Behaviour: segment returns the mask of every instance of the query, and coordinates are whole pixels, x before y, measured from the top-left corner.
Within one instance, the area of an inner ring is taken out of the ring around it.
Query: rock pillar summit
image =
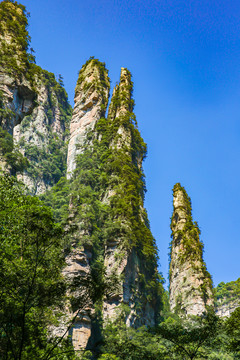
[[[89,59],[82,67],[80,71],[75,91],[73,115],[70,125],[70,138],[68,147],[67,170],[67,177],[71,178],[72,173],[76,167],[76,163],[75,159],[77,154],[81,153],[81,148],[86,140],[87,131],[94,128],[94,126],[99,119],[105,116],[106,109],[108,104],[108,100],[110,87],[110,82],[108,76],[108,72],[103,64],[95,59]]]
[[[171,224],[172,235],[172,239],[170,252],[171,258],[169,275],[170,287],[170,307],[172,311],[184,315],[200,315],[206,310],[206,306],[213,306],[213,294],[211,277],[206,268],[206,264],[203,260],[203,244],[199,239],[200,231],[196,222],[193,222],[192,215],[191,201],[184,188],[178,182],[173,189],[173,212]]]

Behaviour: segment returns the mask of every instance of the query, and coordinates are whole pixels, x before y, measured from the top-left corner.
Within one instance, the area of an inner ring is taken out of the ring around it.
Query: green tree
[[[173,346],[169,348],[174,357],[171,358],[182,359],[189,359],[206,358],[210,346],[217,334],[218,324],[219,319],[215,314],[213,309],[209,309],[208,311],[200,316],[190,316],[184,319],[182,319],[176,316],[170,317],[158,326],[157,333],[161,335],[165,339],[169,341]]]
[[[41,359],[47,360],[58,354],[57,358],[62,360],[61,353],[66,351],[61,338],[57,339],[50,335],[47,330],[52,323],[57,324],[56,307],[60,309],[64,296],[66,287],[61,272],[64,261],[61,242],[62,230],[60,226],[55,224],[51,211],[36,198],[25,195],[22,186],[12,177],[6,175],[0,177],[0,358],[4,360]]]
[[[104,344],[102,348],[102,354],[99,359],[103,359],[130,360],[145,360],[170,359],[167,349],[166,345],[166,341],[159,336],[155,334],[149,332],[146,327],[136,329],[126,326],[123,321],[122,323],[118,321],[113,323],[109,323],[104,330]]]
[[[228,348],[232,351],[234,352],[235,358],[240,359],[240,307],[239,307],[235,309],[235,310],[227,320],[226,319],[225,326],[226,332],[229,338],[228,341]]]

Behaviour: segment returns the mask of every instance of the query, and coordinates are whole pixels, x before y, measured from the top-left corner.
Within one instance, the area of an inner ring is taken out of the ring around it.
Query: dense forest
[[[164,280],[158,269],[158,252],[144,204],[146,187],[142,163],[146,156],[147,148],[140,134],[134,112],[133,85],[130,72],[122,67],[119,83],[115,87],[109,104],[110,79],[105,64],[92,57],[81,67],[75,91],[75,107],[71,109],[62,79],[36,65],[28,31],[28,13],[24,6],[13,0],[5,0],[0,3],[0,232],[0,359],[7,360],[53,359],[66,360],[82,359],[117,360],[197,359],[228,360],[240,359],[240,311],[239,302],[240,282],[220,283],[215,289],[203,258],[203,246],[198,225],[193,219],[191,199],[179,182],[173,189],[173,213],[171,221],[172,238],[170,250],[169,292],[164,287]]]

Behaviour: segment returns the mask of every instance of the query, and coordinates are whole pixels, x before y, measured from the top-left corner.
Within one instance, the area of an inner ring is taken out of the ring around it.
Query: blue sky
[[[148,212],[152,231],[156,239],[159,250],[161,269],[166,279],[168,270],[168,248],[170,240],[170,231],[169,227],[172,210],[172,186],[179,181],[186,189],[192,200],[194,220],[198,221],[202,233],[201,237],[205,246],[204,258],[216,286],[219,282],[236,280],[240,275],[239,253],[240,249],[239,216],[240,190],[240,50],[240,3],[236,0],[196,0],[192,1],[174,0],[69,0],[21,0],[31,14],[29,30],[32,40],[32,46],[36,52],[37,64],[49,71],[63,75],[65,86],[72,105],[78,70],[89,57],[93,56],[106,63],[113,87],[119,78],[121,67],[126,67],[132,72],[134,84],[135,111],[141,133],[148,146],[148,156],[144,163],[147,185],[146,205]]]

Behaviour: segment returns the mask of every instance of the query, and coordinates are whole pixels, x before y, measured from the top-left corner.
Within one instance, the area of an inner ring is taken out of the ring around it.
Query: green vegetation
[[[20,131],[21,137],[19,141],[19,145],[29,162],[29,166],[25,169],[25,173],[32,179],[35,185],[41,180],[49,186],[55,185],[65,173],[66,169],[67,149],[67,140],[69,132],[69,126],[72,110],[68,102],[68,98],[65,90],[55,79],[55,75],[39,68],[39,81],[38,86],[44,85],[47,97],[43,104],[45,115],[44,123],[40,125],[44,128],[44,134],[37,130],[38,124],[38,113],[33,112],[33,114],[24,118],[20,126]],[[55,121],[61,128],[60,135],[54,132]]]
[[[4,130],[0,127],[0,150],[1,166],[5,169],[9,169],[12,175],[16,175],[18,173],[23,172],[24,169],[28,166],[28,162],[26,158],[19,152],[17,147],[14,147],[13,140],[12,136],[6,131]]]
[[[107,95],[109,92],[110,84],[110,80],[108,76],[108,71],[105,66],[105,63],[98,60],[91,56],[88,61],[83,65],[79,73],[77,84],[75,90],[75,96],[77,96],[79,92],[83,90],[86,94],[91,88],[91,92],[97,91],[100,96],[102,100],[101,109],[101,116],[104,116],[107,107],[108,99]],[[92,72],[97,72],[97,80],[89,82],[86,81],[86,73],[87,69],[91,69]],[[84,101],[84,99],[81,100]]]
[[[240,278],[235,281],[232,281],[227,283],[221,282],[215,289],[215,293],[216,305],[221,305],[230,303],[239,302],[240,304]]]
[[[29,165],[26,170],[26,172],[34,181],[39,181],[39,179],[43,179],[46,184],[52,185],[58,182],[58,181],[65,172],[66,168],[66,151],[67,153],[66,145],[63,141],[58,138],[56,134],[52,134],[52,136],[49,136],[49,141],[46,147],[42,147],[35,145],[28,144],[24,142],[22,146],[26,157],[29,161]]]
[[[139,268],[138,279],[134,279],[131,285],[134,293],[134,287],[136,291],[135,295],[136,309],[144,308],[147,295],[147,301],[158,306],[163,289],[161,284],[162,280],[157,271],[157,252],[156,245],[150,230],[146,212],[143,207],[143,203],[145,187],[144,176],[139,159],[145,158],[146,146],[137,130],[135,117],[133,113],[128,112],[123,116],[111,120],[103,118],[98,121],[94,130],[89,132],[86,143],[91,145],[83,148],[83,153],[77,157],[77,166],[71,186],[71,202],[74,209],[74,224],[79,224],[77,232],[82,234],[80,244],[91,248],[93,252],[93,258],[91,263],[92,275],[104,273],[102,269],[103,263],[105,246],[114,241],[120,242],[118,246],[125,257],[132,256],[137,255]],[[125,142],[119,146],[115,146],[124,136],[118,132],[121,127],[129,136],[130,146]],[[135,281],[139,281],[137,287]],[[141,311],[137,314],[141,317]]]
[[[225,326],[226,332],[230,340],[227,344],[228,347],[230,351],[234,352],[236,358],[240,359],[240,307],[239,307],[235,309],[235,310],[227,320],[226,319]]]
[[[150,329],[143,327],[136,329],[127,327],[121,319],[107,324],[103,332],[103,338],[97,349],[86,351],[81,359],[116,360],[190,360],[196,359],[201,360],[205,359],[218,360],[233,360],[240,359],[239,348],[239,308],[231,316],[228,320],[224,321],[216,316],[213,310],[210,309],[200,316],[193,316],[182,318],[172,314],[154,328]]]
[[[11,119],[11,118],[13,114],[14,113],[10,110],[8,109],[5,109],[4,104],[4,100],[3,93],[4,92],[0,91],[0,116],[1,122],[3,119],[5,123],[6,122]]]
[[[27,18],[26,7],[15,1],[5,0],[0,3],[0,31],[1,35],[0,42],[0,65],[4,70],[14,77],[20,79],[24,75],[33,82],[35,71],[34,67],[35,57],[30,53],[28,53],[29,44],[31,39],[27,30],[28,23]]]
[[[58,182],[57,184],[52,187],[52,188],[41,195],[39,197],[45,204],[53,209],[53,214],[56,222],[57,222],[61,224],[65,224],[69,213],[70,190],[70,182],[65,178],[67,177],[62,177]]]
[[[55,225],[50,209],[46,207],[36,198],[25,195],[23,187],[12,177],[3,174],[0,178],[0,297],[0,358],[4,360],[41,359],[49,360],[53,356],[58,359],[68,359],[69,357],[60,355],[64,350],[71,350],[68,345],[48,333],[47,328],[53,324],[57,325],[58,315],[54,309],[61,306],[64,300],[66,287],[61,271],[64,261],[62,249],[62,230],[59,225]]]

